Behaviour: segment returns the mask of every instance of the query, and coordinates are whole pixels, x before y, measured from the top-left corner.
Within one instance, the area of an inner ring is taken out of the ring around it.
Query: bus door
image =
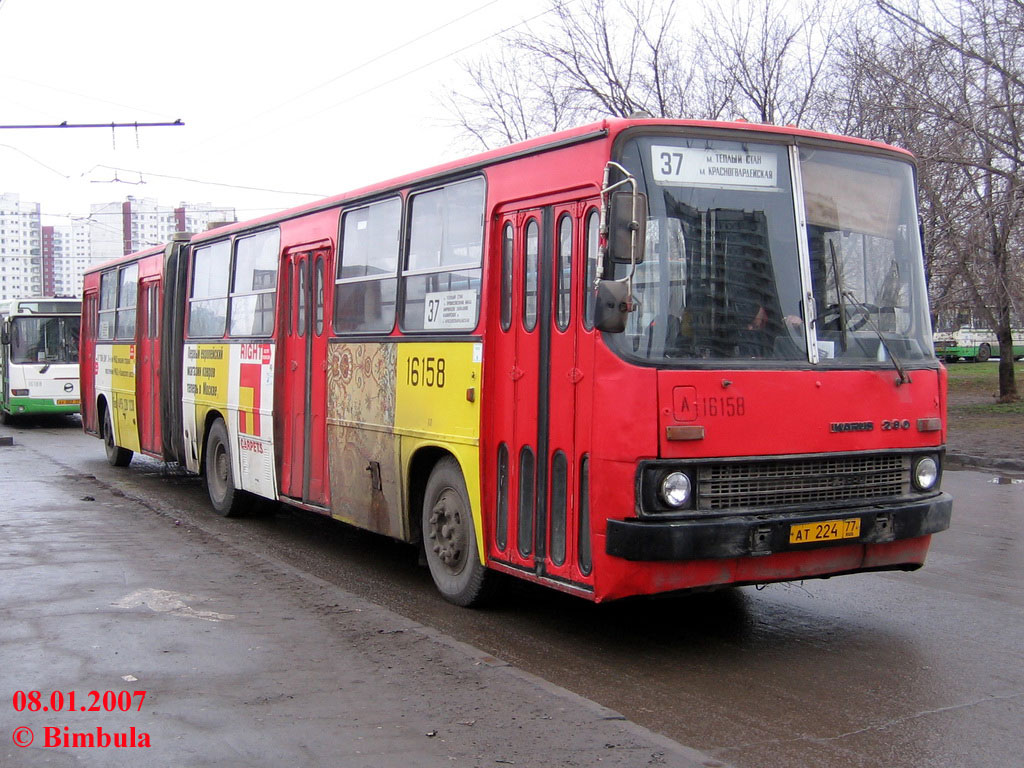
[[[81,412],[84,428],[89,431],[98,434],[100,427],[98,420],[96,394],[96,377],[100,371],[96,358],[96,349],[98,306],[98,293],[90,292],[83,297],[83,310],[79,351]]]
[[[327,481],[326,420],[326,371],[328,327],[325,311],[325,280],[330,247],[306,246],[290,249],[285,256],[287,302],[283,312],[282,357],[283,363],[278,411],[281,421],[281,493],[306,504],[329,507],[329,485]]]
[[[579,332],[583,307],[583,277],[584,213],[586,205],[574,202],[554,206],[551,214],[552,236],[546,259],[550,276],[542,281],[542,299],[549,308],[546,331],[550,341],[541,344],[542,355],[546,351],[548,377],[546,394],[541,383],[542,399],[546,396],[548,437],[546,537],[544,553],[546,574],[566,581],[579,582],[577,545],[579,538],[579,474],[582,456],[587,452],[589,426],[585,404],[589,404],[592,384],[592,366],[586,363],[592,358],[580,347],[593,338]]]
[[[0,408],[4,408],[8,402],[10,389],[8,370],[9,351],[7,343],[0,343]],[[0,313],[0,328],[3,328],[6,320],[6,315]]]
[[[490,347],[496,358],[496,397],[512,406],[496,416],[497,456],[496,520],[492,551],[496,559],[534,573],[573,582],[581,580],[576,570],[577,492],[581,450],[578,399],[581,387],[589,387],[591,383],[578,364],[578,333],[582,286],[577,257],[582,241],[578,202],[508,212],[499,218],[498,240],[512,268],[503,278],[503,300],[501,326]]]
[[[160,366],[159,343],[159,302],[160,280],[156,278],[141,281],[138,311],[138,348],[136,356],[136,377],[138,420],[140,435],[140,446],[142,451],[162,455],[161,420],[159,405],[159,370]]]

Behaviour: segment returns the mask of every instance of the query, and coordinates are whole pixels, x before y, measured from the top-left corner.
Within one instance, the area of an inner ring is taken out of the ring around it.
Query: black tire
[[[206,481],[209,498],[215,511],[223,517],[235,517],[242,514],[245,494],[234,487],[233,472],[233,461],[227,429],[222,419],[217,419],[212,425],[207,437],[204,455]]]
[[[12,414],[0,408],[0,424],[5,425],[13,425],[15,421],[15,416]]]
[[[976,360],[979,362],[986,362],[990,359],[991,353],[991,346],[987,343],[981,343],[978,348]]]
[[[114,436],[111,417],[109,408],[104,409],[103,432],[102,436],[107,460],[110,465],[116,467],[125,467],[129,465],[133,457],[133,451],[117,446],[114,440]]]
[[[433,469],[426,485],[422,515],[422,534],[426,560],[436,586],[443,597],[450,602],[463,607],[478,605],[484,598],[489,572],[481,562],[476,544],[475,531],[465,481],[455,458],[447,457],[438,462]]]

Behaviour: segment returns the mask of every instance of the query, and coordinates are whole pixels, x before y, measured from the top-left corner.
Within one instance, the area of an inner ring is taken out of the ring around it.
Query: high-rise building
[[[44,287],[41,256],[41,226],[40,203],[21,202],[19,194],[4,193],[0,195],[0,300],[21,297],[44,296]]]
[[[41,226],[41,204],[23,202],[17,193],[0,193],[0,299],[43,296],[77,296],[81,294],[82,276],[88,268],[123,255],[167,242],[175,232],[203,232],[215,225],[236,221],[235,209],[203,203],[196,204],[182,203],[176,207],[160,205],[155,199],[127,197],[126,201],[92,205],[89,220],[73,220],[67,225]]]
[[[129,196],[125,201],[91,205],[90,232],[93,256],[99,261],[101,256],[110,259],[167,242],[173,233],[184,231],[196,233],[209,229],[211,225],[236,221],[235,208],[213,206],[208,203],[191,204],[183,203],[177,207],[161,205],[153,198],[139,199]]]
[[[44,295],[53,296],[81,296],[82,280],[85,271],[95,263],[100,263],[92,257],[89,225],[87,221],[75,220],[69,225],[41,227],[41,246]]]

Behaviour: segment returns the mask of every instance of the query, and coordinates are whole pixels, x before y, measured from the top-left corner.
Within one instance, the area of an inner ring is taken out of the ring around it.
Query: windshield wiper
[[[863,312],[866,323],[871,330],[875,333],[898,374],[897,386],[907,383],[911,383],[911,379],[898,358],[890,348],[881,332],[871,318],[871,313],[870,309],[856,298],[852,291],[847,291],[842,294]]]
[[[844,289],[842,284],[834,240],[829,240],[829,244],[833,266],[834,280],[837,293],[838,321],[837,321],[841,335],[840,338],[843,353],[848,350],[847,333],[846,310],[844,302]]]
[[[836,250],[834,241],[830,240],[829,243],[837,292],[838,327],[841,333],[841,341],[844,352],[847,348],[847,335],[848,325],[844,299],[849,301],[863,313],[865,322],[872,331],[876,335],[898,374],[897,386],[912,382],[897,356],[892,352],[883,335],[871,318],[871,312],[870,308],[858,300],[852,290],[844,290],[841,280]]]

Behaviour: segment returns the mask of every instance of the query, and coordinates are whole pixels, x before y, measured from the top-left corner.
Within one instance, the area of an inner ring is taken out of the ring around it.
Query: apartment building
[[[69,225],[52,226],[44,225],[41,229],[41,243],[43,294],[49,296],[81,296],[83,274],[89,267],[98,262],[94,260],[91,251],[89,223],[85,221],[75,220]]]
[[[90,234],[93,255],[97,260],[110,259],[167,242],[174,232],[186,231],[195,233],[202,232],[217,224],[236,221],[235,208],[213,206],[208,203],[183,203],[176,207],[162,205],[152,198],[137,198],[130,196],[125,201],[91,205]]]
[[[41,204],[22,201],[17,193],[2,193],[0,197],[0,300],[39,296],[77,296],[81,294],[82,276],[91,266],[152,246],[166,243],[176,231],[201,232],[219,224],[236,221],[236,209],[205,203],[181,203],[178,207],[161,205],[154,199],[129,197],[123,201],[92,205],[89,219],[73,220],[67,225],[41,225]]]
[[[0,301],[23,296],[43,296],[44,286],[41,255],[41,216],[39,203],[23,202],[17,193],[2,193],[0,197]]]

